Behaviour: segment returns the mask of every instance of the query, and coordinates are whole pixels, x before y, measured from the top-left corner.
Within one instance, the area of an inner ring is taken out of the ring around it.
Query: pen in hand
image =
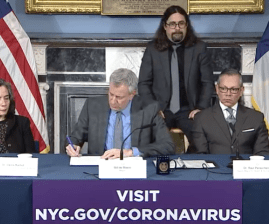
[[[76,150],[69,136],[67,135],[66,134],[66,138],[68,142],[75,151],[76,151]]]
[[[79,151],[78,153],[76,148],[75,148],[73,143],[68,135],[67,134],[66,138],[68,142],[71,146],[75,152],[75,156],[80,156],[79,153]]]

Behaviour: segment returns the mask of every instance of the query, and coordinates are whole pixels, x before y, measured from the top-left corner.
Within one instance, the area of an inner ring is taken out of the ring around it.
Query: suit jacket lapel
[[[143,110],[141,110],[141,104],[138,99],[139,98],[135,96],[133,99],[131,110],[131,131],[132,131],[137,128],[139,128],[144,124],[142,123],[144,114]],[[131,139],[132,146],[137,146],[139,142],[140,133],[139,129],[132,134]]]
[[[232,137],[232,142],[233,144],[235,140],[239,138],[238,137],[242,129],[242,125],[243,125],[247,117],[246,110],[244,107],[239,104],[238,107],[236,117],[235,129],[235,133]]]
[[[186,92],[188,88],[189,79],[190,75],[189,76],[192,63],[194,47],[186,47],[184,50],[184,77]]]
[[[224,134],[226,138],[230,141],[231,141],[231,135],[229,129],[229,128],[225,119],[222,111],[219,105],[219,102],[215,102],[217,103],[213,106],[212,111],[213,109],[213,116],[216,121],[218,124],[220,128]]]
[[[169,59],[169,50],[165,50],[165,51],[160,52],[160,61],[162,65],[165,78],[165,80],[167,83],[168,89],[170,89],[171,82],[171,78],[170,73],[171,67]]]

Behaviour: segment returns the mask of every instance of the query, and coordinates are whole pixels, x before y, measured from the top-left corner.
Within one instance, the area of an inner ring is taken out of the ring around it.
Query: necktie
[[[234,126],[236,122],[236,119],[233,114],[233,109],[229,107],[225,109],[229,112],[229,115],[226,119],[226,120],[228,124],[231,135],[233,134],[233,129],[231,128],[229,123],[230,123]]]
[[[122,140],[122,131],[123,127],[121,126],[123,126],[122,121],[122,116],[121,118],[122,113],[119,111],[118,110],[115,123],[114,132],[114,148],[119,149],[121,148]]]
[[[170,103],[170,110],[174,113],[176,113],[180,108],[180,95],[179,80],[179,76],[178,59],[176,49],[181,45],[173,45],[173,51],[171,59],[171,69],[172,87],[172,95]]]

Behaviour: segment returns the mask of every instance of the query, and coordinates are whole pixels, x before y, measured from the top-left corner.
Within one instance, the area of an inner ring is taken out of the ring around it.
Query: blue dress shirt
[[[113,110],[112,109],[109,116],[109,120],[108,124],[106,141],[105,146],[106,146],[106,150],[109,150],[113,148],[114,138],[114,131],[116,118],[117,114],[116,116],[117,111]],[[126,108],[121,111],[122,113],[123,134],[123,140],[130,134],[131,130],[131,116],[130,111],[131,113],[131,107],[132,101],[130,101],[126,107]],[[141,154],[140,153],[137,147],[131,147],[131,136],[129,136],[125,142],[123,148],[126,149],[130,149],[132,148],[133,152],[133,156],[138,156]]]

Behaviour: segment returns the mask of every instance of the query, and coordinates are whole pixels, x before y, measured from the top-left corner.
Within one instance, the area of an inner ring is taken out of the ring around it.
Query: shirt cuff
[[[140,156],[141,153],[140,152],[137,147],[132,147],[133,152],[133,156],[136,157],[136,156]]]

